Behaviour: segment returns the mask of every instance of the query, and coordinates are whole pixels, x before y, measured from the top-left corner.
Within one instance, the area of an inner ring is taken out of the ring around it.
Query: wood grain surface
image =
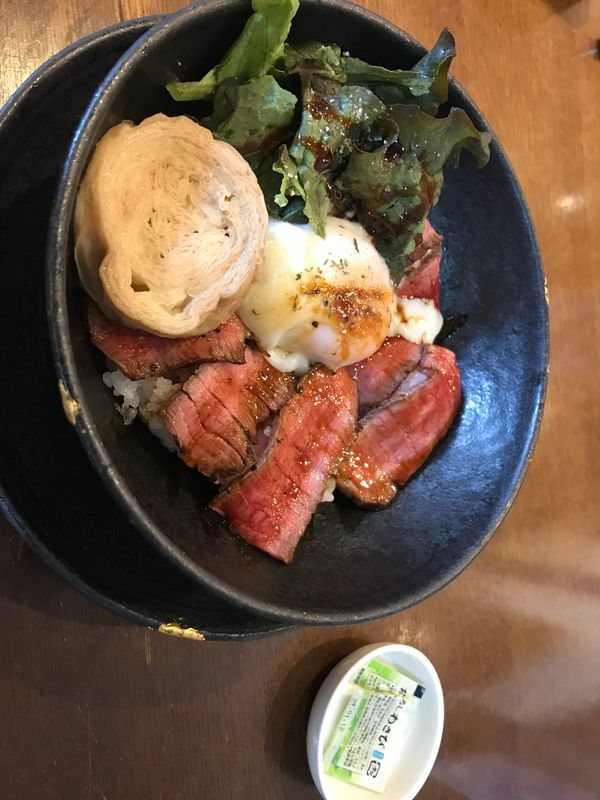
[[[239,645],[178,640],[132,626],[95,606],[47,570],[25,547],[4,519],[0,525],[0,800],[188,800],[225,798],[307,800],[318,796],[310,780],[303,747],[307,713],[318,685],[335,661],[358,645],[380,641],[403,641],[425,650],[440,672],[447,704],[445,735],[436,767],[420,796],[421,800],[590,800],[600,797],[600,409],[598,382],[600,367],[600,63],[590,52],[600,32],[600,0],[369,0],[363,3],[431,45],[442,26],[451,25],[460,46],[454,72],[483,110],[507,150],[522,183],[536,225],[548,279],[551,316],[551,362],[548,401],[539,442],[523,488],[497,536],[471,567],[443,592],[393,619],[352,628],[308,630]],[[82,35],[119,20],[179,8],[178,0],[0,0],[0,102],[48,57]]]

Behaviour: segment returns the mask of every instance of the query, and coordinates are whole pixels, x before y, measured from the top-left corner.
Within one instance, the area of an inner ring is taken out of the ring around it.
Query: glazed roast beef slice
[[[168,401],[160,413],[167,428],[174,438],[187,465],[198,470],[218,483],[224,482],[248,468],[255,461],[254,446],[257,442],[259,426],[286,403],[294,392],[294,377],[289,373],[282,373],[271,366],[261,353],[248,346],[245,352],[245,363],[239,365],[220,363],[200,366],[177,393]]]
[[[377,406],[392,395],[399,385],[418,365],[424,353],[424,345],[416,344],[400,336],[387,338],[380,349],[368,358],[354,365],[352,369],[357,383],[359,404],[362,415],[367,411]]]
[[[426,219],[422,240],[409,257],[410,263],[401,281],[396,289],[396,293],[401,297],[412,297],[430,299],[439,307],[439,281],[443,239],[435,230],[431,224]]]
[[[335,374],[320,366],[311,370],[300,382],[297,392],[282,410],[268,447],[256,469],[250,471],[216,497],[210,507],[228,519],[234,529],[249,543],[286,563],[290,562],[297,544],[323,496],[327,480],[335,472],[344,450],[354,438],[357,414],[357,385],[348,371],[342,368]]]
[[[373,508],[387,505],[394,497],[396,485],[403,485],[425,461],[435,446],[446,433],[459,409],[461,397],[460,377],[454,354],[445,348],[429,345],[424,347],[422,359],[413,371],[405,377],[393,394],[380,405],[371,411],[360,421],[358,435],[338,469],[337,486],[360,505]]]
[[[90,303],[88,309],[88,324],[93,344],[113,361],[126,376],[133,380],[164,375],[187,365],[205,362],[218,362],[243,363],[247,330],[237,315],[233,315],[213,331],[204,335],[184,338],[165,338],[128,327],[107,318],[94,303]]]

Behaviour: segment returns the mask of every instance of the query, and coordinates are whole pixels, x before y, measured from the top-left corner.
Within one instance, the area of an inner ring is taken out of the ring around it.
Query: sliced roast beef
[[[198,470],[218,483],[225,482],[255,462],[254,446],[258,438],[259,426],[281,408],[294,393],[294,379],[290,373],[282,373],[271,366],[260,352],[247,346],[245,353],[245,363],[237,365],[223,363],[203,365],[186,381],[181,390],[172,397],[160,412],[167,428],[174,438],[187,465]]]
[[[403,485],[425,461],[435,446],[446,433],[459,408],[461,395],[460,377],[454,354],[445,348],[429,345],[423,347],[423,355],[418,364],[402,381],[390,397],[371,411],[360,421],[358,436],[338,469],[337,485],[346,494],[364,507],[381,507],[390,502],[395,493],[395,485]]]
[[[220,361],[235,363],[243,363],[247,330],[237,315],[233,315],[213,331],[204,335],[177,339],[165,338],[127,327],[105,317],[95,304],[89,304],[88,323],[93,344],[116,364],[126,376],[133,380],[149,377],[158,377],[189,364]]]
[[[357,386],[348,371],[341,369],[335,374],[320,365],[309,372],[300,382],[297,392],[282,410],[269,445],[259,465],[221,493],[211,504],[211,508],[228,519],[235,530],[249,543],[287,563],[291,561],[296,546],[322,497],[329,477],[334,474],[343,452],[354,438],[357,412]]]
[[[443,237],[438,234],[430,223],[426,220],[421,241],[409,257],[410,263],[401,281],[396,289],[396,293],[401,297],[413,297],[431,299],[439,308],[439,279]]]
[[[424,346],[409,341],[400,336],[386,339],[380,349],[370,357],[354,365],[353,369],[355,378],[357,382],[359,403],[362,416],[368,410],[378,405],[392,395],[398,386],[415,368],[419,363],[424,353]]]

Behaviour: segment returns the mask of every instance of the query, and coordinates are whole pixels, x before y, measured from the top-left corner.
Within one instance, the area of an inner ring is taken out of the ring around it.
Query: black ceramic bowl
[[[497,142],[493,142],[491,164],[479,172],[467,156],[457,171],[448,171],[445,191],[431,218],[445,238],[442,284],[442,310],[447,314],[467,312],[469,322],[451,340],[464,380],[464,405],[454,426],[422,470],[405,487],[391,506],[381,512],[364,512],[343,499],[321,505],[298,548],[293,565],[286,567],[245,544],[205,507],[213,493],[211,485],[168,452],[138,423],[125,430],[115,415],[112,396],[102,383],[103,360],[90,344],[82,314],[81,294],[72,255],[71,218],[78,185],[95,144],[108,128],[126,118],[137,122],[156,112],[194,114],[193,105],[172,103],[163,85],[174,76],[194,79],[216,63],[239,33],[250,12],[250,0],[208,2],[186,10],[153,29],[129,50],[100,86],[74,138],[59,187],[50,230],[48,258],[48,305],[57,372],[77,406],[76,428],[89,457],[128,516],[168,561],[175,562],[200,584],[257,613],[307,624],[341,624],[367,620],[400,611],[443,587],[471,561],[490,538],[514,499],[530,458],[539,425],[545,389],[547,358],[547,318],[543,274],[529,216],[513,171]],[[335,42],[363,59],[390,67],[408,67],[420,57],[424,48],[394,26],[354,5],[336,0],[303,0],[292,29],[292,40],[318,39]],[[465,108],[479,127],[487,127],[482,115],[462,89],[452,81],[450,103]]]

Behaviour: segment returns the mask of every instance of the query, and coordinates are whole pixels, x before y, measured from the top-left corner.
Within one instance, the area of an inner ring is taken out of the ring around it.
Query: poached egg
[[[273,366],[283,371],[306,372],[313,363],[321,363],[333,370],[362,360],[378,350],[389,332],[395,305],[394,294],[387,265],[363,227],[349,220],[330,217],[327,221],[325,238],[318,236],[309,225],[298,225],[278,220],[269,221],[263,264],[258,267],[252,284],[238,312],[242,319],[266,351]]]
[[[333,370],[361,361],[376,352],[388,336],[401,335],[409,340],[421,343],[433,342],[444,320],[432,301],[397,297],[394,292],[387,264],[362,226],[347,219],[328,217],[324,239],[315,233],[310,224],[300,225],[271,219],[268,224],[263,263],[257,267],[254,279],[237,313],[263,347],[270,363],[281,371],[305,374],[314,363],[321,363]]]

